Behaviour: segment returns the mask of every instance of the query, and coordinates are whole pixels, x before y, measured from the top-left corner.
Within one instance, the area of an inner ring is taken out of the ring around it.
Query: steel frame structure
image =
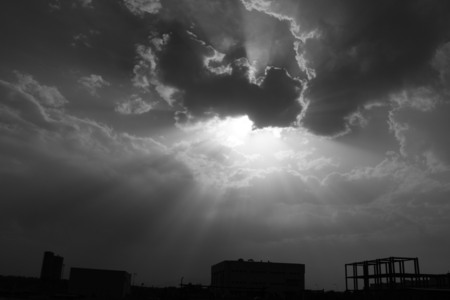
[[[386,289],[412,287],[418,287],[423,285],[422,283],[429,280],[430,275],[424,275],[420,274],[420,271],[418,258],[398,257],[388,257],[379,259],[362,261],[353,263],[345,264],[346,290],[359,290],[359,281],[363,281],[363,289]],[[353,288],[349,289],[349,281],[353,282]],[[406,272],[407,268],[411,270],[411,264],[413,272]]]

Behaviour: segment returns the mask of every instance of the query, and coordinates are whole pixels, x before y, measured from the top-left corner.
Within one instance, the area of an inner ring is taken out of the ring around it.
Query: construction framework
[[[426,288],[430,287],[439,288],[445,288],[449,286],[450,278],[450,274],[441,275],[421,274],[420,271],[418,258],[398,257],[389,257],[387,258],[377,259],[345,264],[346,290],[360,290],[360,285],[361,281],[363,289],[393,289],[417,287],[418,288]],[[349,280],[352,285],[349,285]]]

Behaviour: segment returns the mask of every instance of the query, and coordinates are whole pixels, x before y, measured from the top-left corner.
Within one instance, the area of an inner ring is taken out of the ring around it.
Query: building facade
[[[69,283],[69,292],[75,295],[84,296],[85,298],[108,299],[119,299],[124,297],[130,293],[131,279],[131,274],[124,271],[78,268],[71,268]]]
[[[247,293],[270,295],[276,295],[287,298],[299,296],[305,288],[305,264],[265,262],[256,262],[252,260],[245,261],[241,259],[236,261],[224,261],[214,265],[211,268],[211,287],[219,291],[224,291],[234,294],[240,293],[249,294]]]
[[[42,280],[49,281],[56,281],[61,280],[63,268],[63,264],[64,258],[60,256],[56,255],[53,252],[47,251],[44,254],[43,260],[40,277]]]

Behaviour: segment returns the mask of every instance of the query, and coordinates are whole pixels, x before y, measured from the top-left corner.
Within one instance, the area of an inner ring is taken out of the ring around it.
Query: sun
[[[244,144],[254,128],[254,124],[249,118],[245,115],[238,117],[228,117],[223,120],[221,120],[211,126],[210,130],[220,144],[222,144],[225,146],[233,148]]]
[[[201,123],[201,127],[197,125],[197,130],[203,131],[203,137],[219,145],[237,150],[242,153],[249,154],[261,154],[275,150],[280,145],[282,138],[282,132],[286,129],[275,127],[256,128],[252,120],[246,115],[241,116],[221,118],[216,117],[206,122]]]
[[[224,117],[215,116],[207,120],[203,120],[180,127],[187,135],[185,135],[186,140],[184,145],[197,145],[201,154],[204,149],[208,154],[217,151],[222,151],[222,153],[234,153],[239,157],[244,156],[248,158],[258,158],[267,164],[271,158],[273,162],[274,156],[277,152],[286,150],[285,138],[291,135],[291,128],[271,127],[257,128],[251,119],[246,115],[232,116]]]

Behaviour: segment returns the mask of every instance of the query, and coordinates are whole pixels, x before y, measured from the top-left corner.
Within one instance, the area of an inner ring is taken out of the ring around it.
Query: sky
[[[0,252],[0,269],[3,275],[39,276],[43,252],[49,250],[65,257],[65,278],[71,267],[81,267],[125,270],[134,274],[136,283],[148,286],[176,286],[184,276],[184,282],[210,284],[210,266],[223,260],[252,259],[256,261],[303,263],[306,267],[306,289],[344,289],[344,263],[394,256],[418,257],[422,273],[448,273],[450,269],[450,117],[450,1],[441,0],[97,0],[3,0],[0,4]]]

